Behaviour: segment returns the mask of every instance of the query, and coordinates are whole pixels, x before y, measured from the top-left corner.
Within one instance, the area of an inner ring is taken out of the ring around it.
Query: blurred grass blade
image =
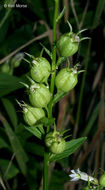
[[[6,8],[6,12],[1,22],[0,23],[0,30],[1,28],[9,16],[12,9],[13,8],[9,8],[5,7],[8,6],[7,3],[4,2],[4,7]],[[10,4],[15,5],[15,4],[17,0],[13,0],[15,1],[12,0],[11,1],[7,1],[9,5]]]
[[[9,150],[9,146],[5,140],[1,137],[0,138],[0,149],[3,148],[8,148]]]
[[[1,99],[7,113],[10,119],[12,124],[14,127],[15,130],[17,126],[17,116],[16,111],[13,104],[10,102],[11,101],[5,98],[3,98]]]
[[[15,153],[16,159],[20,168],[20,169],[24,176],[25,174],[26,176],[27,170],[26,162],[28,161],[28,158],[24,150],[21,145],[19,140],[11,128],[9,124],[4,117],[0,114],[0,119],[5,129],[7,135],[9,139],[14,153]]]
[[[7,175],[6,173],[6,178],[7,180],[11,179],[16,176],[19,172],[19,171],[13,163],[11,163],[11,167],[9,169]],[[0,165],[2,169],[2,170],[4,174],[7,169],[10,163],[10,161],[9,160],[1,159],[0,160]]]
[[[31,142],[27,142],[26,144],[26,148],[27,152],[31,153],[35,155],[42,156],[44,156],[44,147],[38,144]]]
[[[98,115],[101,107],[103,103],[105,100],[105,98],[103,99],[98,103],[94,109],[92,114],[87,125],[83,134],[87,136],[89,133]]]
[[[77,150],[75,149],[77,149],[83,144],[86,139],[86,137],[82,137],[84,138],[79,138],[74,140],[74,139],[69,142],[66,142],[66,148],[63,153],[58,154],[54,155],[56,154],[52,154],[50,157],[50,160],[51,162],[61,159],[65,158],[69,156]]]
[[[98,3],[96,9],[95,16],[94,16],[92,29],[96,28],[99,22],[101,16],[104,9],[105,0],[98,0]]]
[[[24,82],[23,79],[13,76],[10,75],[5,73],[0,72],[0,97],[1,97],[10,93],[11,92],[21,88],[23,88],[23,85],[19,82]]]

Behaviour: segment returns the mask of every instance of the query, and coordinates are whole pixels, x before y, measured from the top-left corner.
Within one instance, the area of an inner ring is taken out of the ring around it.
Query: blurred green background
[[[42,184],[43,156],[44,148],[43,143],[24,128],[24,122],[22,116],[21,110],[17,104],[15,99],[28,102],[26,90],[20,82],[26,82],[27,80],[25,76],[29,71],[30,67],[28,63],[23,60],[25,56],[24,52],[30,53],[36,57],[39,56],[42,49],[41,43],[47,47],[50,51],[52,48],[52,29],[54,6],[54,0],[23,0],[19,1],[7,0],[0,2],[0,189],[15,190],[42,190]],[[79,168],[87,173],[96,177],[100,175],[105,168],[105,100],[105,71],[104,60],[105,56],[104,52],[105,22],[105,0],[89,0],[85,1],[81,0],[60,0],[59,9],[59,13],[65,5],[66,9],[64,15],[57,25],[57,39],[63,33],[70,31],[66,20],[70,22],[73,28],[73,32],[77,32],[82,29],[86,28],[89,29],[80,35],[83,37],[87,36],[92,39],[81,42],[78,54],[70,58],[71,64],[72,66],[79,62],[80,62],[80,68],[85,69],[85,72],[79,76],[78,84],[75,89],[65,96],[54,109],[54,116],[56,119],[58,130],[71,129],[70,133],[73,135],[67,140],[82,136],[88,136],[87,140],[81,148],[71,156],[51,165],[50,169],[49,186],[49,190],[68,190],[81,189],[84,183],[71,183],[68,176],[70,169]],[[45,52],[44,57],[48,58]],[[66,66],[65,62],[62,67]]]

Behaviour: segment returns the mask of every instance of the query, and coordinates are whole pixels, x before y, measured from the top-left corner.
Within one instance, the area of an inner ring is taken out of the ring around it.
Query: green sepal
[[[66,146],[65,150],[61,153],[56,155],[55,154],[51,154],[49,160],[50,162],[54,162],[54,161],[62,159],[67,157],[74,153],[84,142],[87,138],[85,137],[81,137],[83,138],[74,139],[68,142],[66,142]]]
[[[63,17],[65,9],[66,9],[65,5],[63,9],[61,12],[58,16],[56,20],[56,23]]]
[[[28,53],[24,52],[27,56],[33,59],[34,59],[36,58],[32,55]]]
[[[40,43],[43,48],[47,54],[48,54],[52,61],[52,53],[41,43]]]

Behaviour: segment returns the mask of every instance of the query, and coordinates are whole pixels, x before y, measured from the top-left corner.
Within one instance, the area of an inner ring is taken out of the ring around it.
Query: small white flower
[[[80,179],[86,181],[88,181],[96,185],[98,184],[98,180],[97,179],[90,176],[86,173],[84,172],[82,172],[78,169],[74,170],[71,170],[71,173],[73,174],[68,175],[72,178],[71,181],[78,181]]]

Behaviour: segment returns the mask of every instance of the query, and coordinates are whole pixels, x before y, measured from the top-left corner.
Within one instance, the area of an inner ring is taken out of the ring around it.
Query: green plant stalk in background
[[[52,58],[52,72],[53,72],[51,76],[50,93],[51,91],[52,98],[53,96],[54,90],[54,86],[56,71],[56,26],[57,22],[56,22],[58,10],[59,0],[55,0],[55,6],[54,13],[53,28],[53,43]],[[44,169],[43,176],[44,174],[43,179],[43,190],[48,190],[48,178],[49,162],[49,154],[45,149],[44,158]],[[52,105],[53,107],[52,103],[50,103],[48,109],[49,114],[49,118],[53,117],[52,116]],[[50,127],[48,125],[47,130],[48,133],[50,131]]]

